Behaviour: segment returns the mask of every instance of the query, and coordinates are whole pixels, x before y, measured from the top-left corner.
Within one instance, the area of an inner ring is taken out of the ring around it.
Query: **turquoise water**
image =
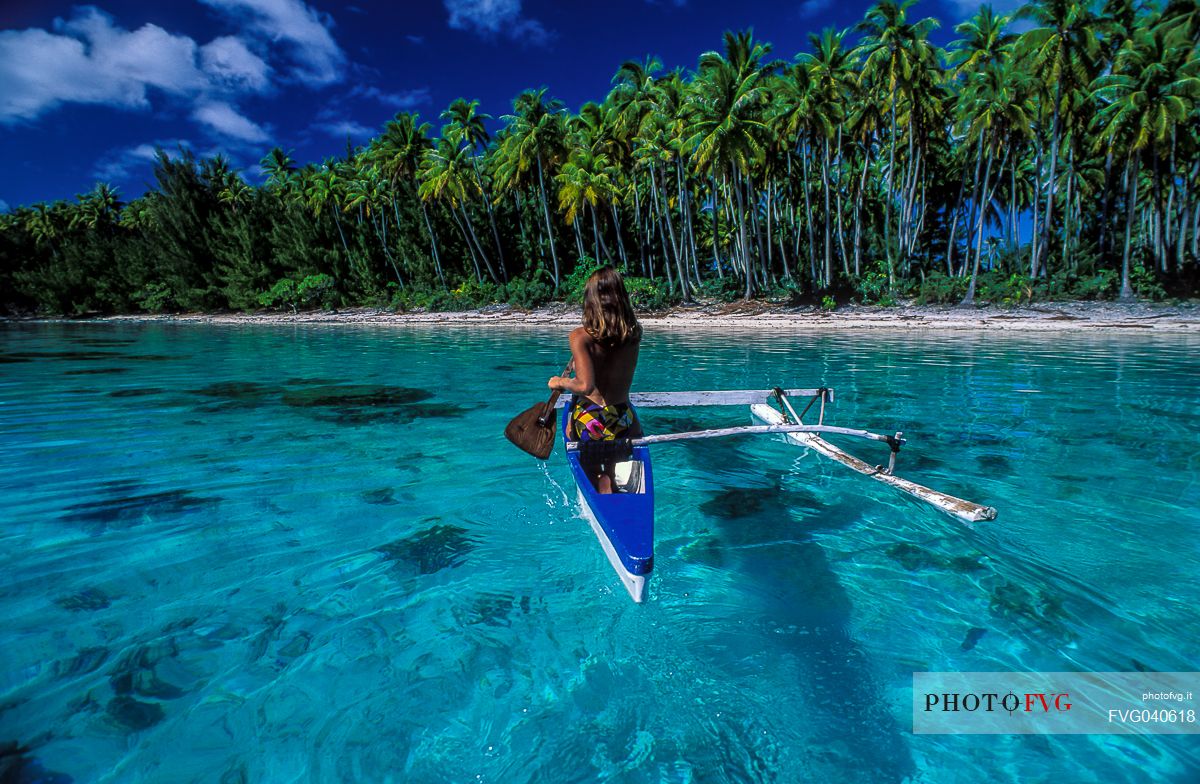
[[[708,441],[656,448],[657,551],[648,604],[630,603],[579,511],[561,453],[541,465],[502,439],[504,422],[543,396],[543,383],[565,360],[565,331],[430,328],[118,326],[88,324],[0,326],[0,747],[16,741],[26,751],[0,760],[17,782],[461,782],[980,781],[1196,781],[1200,752],[1188,737],[1043,736],[985,737],[916,736],[910,731],[913,670],[1200,670],[1200,422],[1200,340],[1189,338],[909,334],[649,333],[636,385],[642,390],[827,385],[838,390],[829,423],[907,433],[898,474],[1000,509],[998,521],[968,526],[777,440]],[[645,411],[649,431],[748,422],[745,410]]]

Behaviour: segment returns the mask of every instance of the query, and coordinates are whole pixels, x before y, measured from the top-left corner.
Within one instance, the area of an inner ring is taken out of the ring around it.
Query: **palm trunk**
[[[628,259],[623,240],[623,234],[619,214],[614,200],[609,202],[610,209],[614,222],[614,231],[616,235],[619,255],[621,259],[622,267],[623,272],[628,272]]]
[[[748,251],[744,210],[745,211],[741,190],[737,185],[736,169],[733,173],[734,179],[733,189],[737,199],[737,206],[740,243],[744,261],[746,276],[746,285],[743,299],[749,300],[754,292],[754,280],[750,268],[750,263]]]
[[[472,155],[472,163],[488,216],[494,240],[501,272],[505,283],[508,279],[508,275],[503,250],[491,200],[474,155]]]
[[[826,136],[824,143],[821,178],[824,198],[824,275],[827,287],[832,284],[832,244],[830,210],[830,188],[828,176],[829,162],[829,141]]]
[[[1129,194],[1127,208],[1126,226],[1122,268],[1122,281],[1120,295],[1121,301],[1130,301],[1134,298],[1130,282],[1130,264],[1131,234],[1134,214],[1136,210],[1138,190],[1138,176],[1140,165],[1140,155],[1136,152],[1131,152],[1129,156],[1133,159],[1127,164],[1128,176],[1127,187]]]
[[[967,293],[961,303],[963,305],[969,305],[973,303],[978,272],[980,266],[984,224],[986,219],[986,204],[981,203],[979,209],[979,217],[977,231],[976,249],[974,263]],[[993,157],[993,152],[989,147],[987,155],[987,162],[985,168],[981,191],[984,197],[989,195],[987,189]]]
[[[814,291],[822,286],[818,276],[816,267],[815,242],[813,228],[813,220],[811,204],[809,194],[809,188],[808,155],[802,155],[803,184],[806,214],[806,225],[809,250],[810,273],[813,279]]]
[[[560,271],[553,233],[544,181],[542,160],[539,152],[537,160],[538,179],[548,242],[549,242],[553,263],[554,283],[556,291],[560,283]]]
[[[446,285],[439,254],[436,238],[428,214],[425,203],[422,199],[421,206],[425,224],[430,238],[432,256],[438,278],[443,287]]]
[[[719,200],[717,187],[715,179],[710,176],[710,181],[712,197],[711,202],[712,226],[712,240],[714,265],[716,266],[719,279],[723,279],[724,275],[719,253],[718,240],[718,206]]]
[[[464,243],[466,244],[473,263],[477,281],[482,284],[483,277],[474,246],[472,244],[469,236],[458,214],[457,208],[451,207],[450,212],[455,222],[458,226],[463,237]]]
[[[1034,268],[1031,280],[1037,276],[1038,271],[1045,267],[1042,263],[1044,257],[1048,255],[1050,235],[1053,229],[1054,195],[1056,187],[1056,167],[1058,154],[1060,130],[1060,114],[1061,80],[1055,84],[1055,99],[1052,127],[1052,140],[1050,156],[1050,170],[1047,185],[1047,192],[1042,241],[1035,256]]]
[[[469,231],[470,237],[478,251],[479,255],[485,266],[493,282],[500,283],[500,279],[488,255],[482,247],[466,209],[465,202],[459,205],[462,212],[463,220]]]

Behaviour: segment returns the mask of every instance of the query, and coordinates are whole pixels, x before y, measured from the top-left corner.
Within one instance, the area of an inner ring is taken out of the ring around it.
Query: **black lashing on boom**
[[[772,390],[772,396],[775,397],[777,403],[780,409],[782,420],[784,424],[795,424],[791,420],[784,402],[785,394],[781,387],[776,386]]]
[[[819,387],[817,390],[817,394],[811,398],[809,402],[799,416],[801,420],[818,400],[823,400],[829,389],[825,387]]]

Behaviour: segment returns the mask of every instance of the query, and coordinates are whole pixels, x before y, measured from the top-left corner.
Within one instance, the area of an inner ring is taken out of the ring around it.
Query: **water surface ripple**
[[[544,396],[544,379],[563,364],[566,336],[538,329],[267,327],[61,324],[0,326],[0,750],[19,743],[17,781],[142,782],[320,781],[925,782],[1061,780],[1154,782],[1198,780],[1200,754],[1181,738],[913,736],[909,712],[913,670],[1195,670],[1200,659],[1200,419],[1200,341],[1190,337],[650,332],[636,383],[643,390],[835,386],[831,423],[907,434],[901,475],[1000,509],[999,521],[968,527],[778,440],[692,442],[656,451],[658,545],[649,604],[630,604],[578,510],[561,454],[542,465],[514,450],[500,435],[506,419]],[[647,410],[649,431],[747,422],[745,410]]]

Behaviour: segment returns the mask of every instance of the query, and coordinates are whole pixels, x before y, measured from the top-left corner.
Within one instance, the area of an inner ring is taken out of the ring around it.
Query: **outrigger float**
[[[606,442],[579,442],[571,438],[569,400],[558,400],[567,461],[576,484],[582,508],[609,561],[635,603],[645,600],[647,580],[653,568],[654,513],[653,478],[649,447],[656,444],[722,437],[776,434],[966,522],[995,520],[997,510],[943,493],[894,475],[896,458],[901,446],[906,443],[901,432],[889,435],[824,424],[826,405],[835,399],[831,388],[773,390],[691,391],[630,394],[630,404],[635,408],[749,405],[751,416],[763,424],[663,434]],[[887,444],[891,452],[887,465],[871,465],[825,440],[822,435],[848,436]],[[616,493],[602,494],[594,487],[582,463],[613,463]],[[809,398],[804,410],[797,414],[790,398]],[[817,424],[805,424],[803,418],[817,405]]]

